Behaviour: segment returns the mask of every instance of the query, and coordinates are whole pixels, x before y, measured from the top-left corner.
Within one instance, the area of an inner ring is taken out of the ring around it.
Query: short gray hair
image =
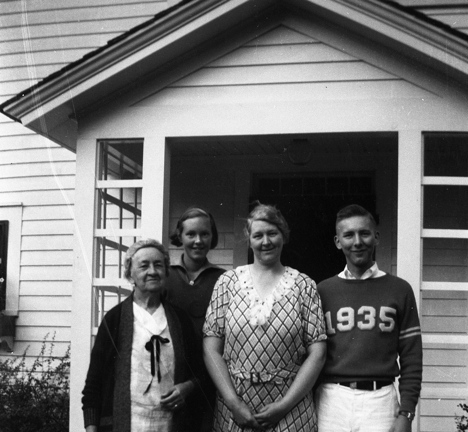
[[[143,239],[136,242],[128,248],[125,258],[124,263],[124,276],[128,281],[130,278],[132,267],[132,258],[140,249],[147,248],[151,247],[156,249],[163,254],[164,258],[164,262],[166,270],[166,276],[170,275],[169,274],[170,259],[169,254],[165,247],[158,241],[153,239],[147,238],[149,239]]]

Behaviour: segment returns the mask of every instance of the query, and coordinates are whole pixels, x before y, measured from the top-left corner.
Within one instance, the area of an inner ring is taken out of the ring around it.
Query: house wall
[[[402,66],[400,78],[392,78],[393,69],[389,72],[378,71],[359,61],[346,61],[347,56],[338,52],[326,65],[313,65],[312,58],[327,46],[305,40],[306,50],[300,41],[281,37],[278,41],[258,41],[245,46],[244,51],[259,49],[254,62],[240,55],[241,63],[228,59],[213,63],[185,81],[181,81],[152,99],[141,100],[129,113],[129,119],[137,125],[157,125],[157,131],[146,126],[139,129],[145,137],[257,134],[341,131],[463,130],[466,113],[465,103],[449,94],[444,102],[437,95],[440,85],[429,94],[415,87],[428,85],[427,76],[407,80]],[[37,351],[44,334],[50,329],[60,328],[57,334],[58,350],[64,350],[70,339],[71,252],[74,227],[74,155],[2,116],[0,120],[0,203],[23,203],[19,292],[18,350],[32,343],[32,352]],[[0,103],[6,100],[25,88],[153,15],[175,1],[94,0],[64,1],[41,0],[32,2],[6,1],[0,3]],[[442,402],[435,392],[422,404],[423,430],[452,431],[452,411],[455,401],[466,396],[466,379],[459,373],[451,374],[448,363],[455,359],[457,371],[466,366],[466,341],[451,345],[447,356],[440,344],[425,343],[427,370],[456,377],[457,397],[452,400],[447,396],[454,385],[450,380],[439,385],[447,390]],[[128,124],[111,117],[105,126],[100,118],[85,125],[83,135],[96,139],[96,129],[108,136],[128,136]],[[335,39],[331,36],[327,43],[345,51],[366,54],[374,59],[375,67],[392,67],[370,49],[354,46],[352,51],[346,39]],[[422,312],[431,323],[433,314],[445,316],[440,300],[447,294],[437,292],[435,300],[423,294]],[[466,32],[462,23],[466,2],[457,1],[458,9],[451,8],[452,18],[445,12],[435,16]],[[228,263],[232,239],[228,217],[223,212],[218,212],[225,238],[226,255],[219,263]],[[403,1],[399,3],[431,13],[429,6],[444,6],[444,1]],[[397,250],[397,210],[395,206],[390,213],[395,227],[391,235],[393,251]],[[184,196],[184,202],[171,204],[172,224],[176,213],[191,199]],[[296,65],[267,65],[274,55]],[[454,292],[448,300],[457,300],[462,293]],[[241,213],[236,203],[228,203],[235,212]],[[299,22],[299,28],[313,35],[307,27]],[[434,383],[433,375],[427,375],[426,381]],[[301,66],[305,55],[309,67]],[[396,253],[391,254],[395,271]],[[178,188],[177,176],[173,187]],[[284,43],[289,49],[280,49]],[[338,120],[335,112],[342,113]]]
[[[10,257],[18,253],[18,270],[9,272],[7,304],[14,308],[7,313],[18,313],[14,354],[21,354],[28,347],[28,357],[38,354],[43,340],[55,338],[54,354],[63,354],[70,342],[73,251],[75,226],[74,219],[75,155],[0,114],[0,220],[8,219],[13,205],[21,209],[22,219],[19,224],[19,238],[10,236]],[[52,0],[24,1],[0,1],[0,104],[18,93],[133,27],[149,19],[175,2],[171,1],[117,0],[64,0],[59,2]],[[11,355],[0,350],[0,358]]]
[[[246,29],[242,38],[238,37],[235,44],[220,45],[217,50],[185,63],[185,68],[172,76],[167,87],[160,89],[157,80],[123,98],[112,109],[104,110],[83,121],[82,137],[87,140],[93,137],[131,137],[132,128],[138,127],[138,135],[148,142],[170,138],[168,148],[176,138],[203,140],[203,136],[217,138],[212,151],[216,154],[216,146],[233,137],[275,135],[335,132],[399,132],[398,167],[401,178],[398,183],[398,207],[386,194],[382,201],[388,218],[384,223],[388,237],[382,244],[392,246],[387,255],[392,271],[410,280],[420,303],[424,332],[425,366],[420,431],[449,431],[455,429],[453,418],[457,403],[467,396],[466,377],[460,372],[467,367],[466,350],[466,331],[462,326],[460,342],[442,341],[443,334],[433,329],[444,315],[451,294],[431,291],[420,296],[421,282],[419,267],[421,238],[421,143],[423,131],[465,131],[468,111],[463,94],[455,88],[448,90],[436,74],[426,69],[407,70],[405,59],[390,51],[363,42],[342,30],[311,20],[286,17],[280,26],[273,24],[260,35]],[[219,219],[224,235],[234,240],[232,255],[235,266],[240,229],[238,217],[244,217],[248,209],[232,200],[232,191],[247,196],[249,188],[239,179],[259,167],[240,154],[230,158],[227,171],[222,156],[217,155],[214,164],[192,157],[185,161],[172,157],[170,183],[170,210],[172,226],[185,207],[192,204],[204,205]],[[333,156],[319,160],[328,169],[361,166],[358,154],[340,164]],[[381,190],[392,183],[382,178],[379,184]],[[270,159],[265,157],[261,169],[267,170]],[[228,154],[242,153],[233,145]],[[207,168],[215,181],[205,178]],[[219,249],[225,255],[231,253],[230,248]],[[452,351],[457,353],[456,361],[451,356]],[[456,398],[449,396],[456,389]],[[217,260],[217,251],[211,255]],[[444,375],[452,378],[443,381]]]

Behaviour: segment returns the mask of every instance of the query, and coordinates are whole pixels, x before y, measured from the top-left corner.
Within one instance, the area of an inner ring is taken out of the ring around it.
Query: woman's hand
[[[177,410],[184,406],[187,396],[192,392],[194,388],[194,384],[190,381],[186,381],[186,382],[174,385],[174,387],[164,394],[161,395],[161,407],[166,410],[173,411]]]
[[[242,400],[238,399],[230,408],[232,414],[233,420],[238,426],[243,427],[247,427],[261,429],[261,427],[257,421],[254,415],[246,404]]]
[[[254,417],[260,426],[265,429],[272,428],[287,414],[287,410],[280,401],[263,406]]]

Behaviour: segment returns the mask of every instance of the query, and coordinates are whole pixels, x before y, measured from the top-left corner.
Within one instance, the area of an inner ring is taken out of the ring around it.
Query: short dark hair
[[[180,237],[183,231],[183,222],[189,219],[199,217],[203,217],[207,218],[210,222],[212,237],[210,249],[214,249],[218,243],[218,233],[215,221],[212,215],[208,212],[198,207],[190,207],[181,215],[177,223],[176,227],[174,231],[170,236],[170,240],[172,245],[180,247],[182,244]]]
[[[124,263],[124,277],[128,280],[130,280],[131,273],[132,267],[132,258],[140,249],[147,248],[151,247],[156,249],[164,255],[165,272],[167,277],[169,275],[170,259],[169,254],[166,249],[159,241],[153,239],[147,238],[149,239],[142,239],[136,242],[128,248],[125,258]]]
[[[274,205],[262,204],[259,202],[250,213],[247,219],[246,223],[244,227],[244,234],[247,240],[251,233],[251,226],[254,221],[263,221],[267,222],[276,226],[283,236],[284,244],[289,243],[290,234],[290,230],[288,224],[285,219],[280,210],[275,207]]]
[[[339,210],[336,217],[336,222],[335,226],[337,226],[342,220],[357,216],[367,217],[376,228],[377,225],[376,220],[370,212],[363,207],[357,204],[351,204]]]

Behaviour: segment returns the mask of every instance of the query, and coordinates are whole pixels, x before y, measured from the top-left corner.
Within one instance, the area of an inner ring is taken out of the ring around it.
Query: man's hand
[[[408,419],[401,415],[398,415],[392,427],[389,432],[411,432],[411,423]]]

